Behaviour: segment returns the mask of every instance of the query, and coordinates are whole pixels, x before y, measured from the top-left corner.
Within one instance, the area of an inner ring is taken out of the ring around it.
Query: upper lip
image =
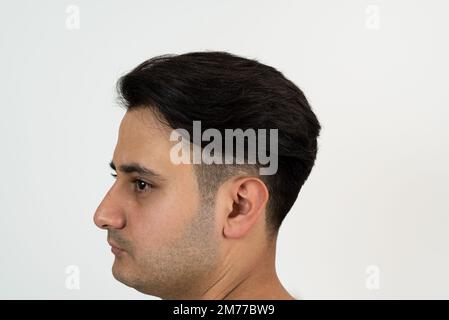
[[[107,241],[111,247],[118,248],[116,249],[125,250],[120,247],[116,245],[112,242],[109,240],[107,240]]]

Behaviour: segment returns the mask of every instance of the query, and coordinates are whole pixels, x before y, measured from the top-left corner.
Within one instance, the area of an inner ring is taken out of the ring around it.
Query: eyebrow
[[[133,162],[125,164],[121,164],[119,167],[119,171],[126,173],[136,173],[149,177],[155,178],[162,179],[159,173],[155,172],[155,171],[145,167],[144,166],[134,162]],[[117,171],[116,167],[113,161],[112,160],[109,164],[109,165],[112,170]]]

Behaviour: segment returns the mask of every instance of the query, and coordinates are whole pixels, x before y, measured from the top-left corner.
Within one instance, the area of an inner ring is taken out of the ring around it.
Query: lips
[[[109,241],[108,242],[111,247],[111,250],[113,254],[118,255],[119,255],[125,252],[125,250],[117,246],[113,243]]]
[[[112,246],[111,248],[111,252],[117,256],[118,255],[120,255],[125,252],[125,251],[119,248]]]

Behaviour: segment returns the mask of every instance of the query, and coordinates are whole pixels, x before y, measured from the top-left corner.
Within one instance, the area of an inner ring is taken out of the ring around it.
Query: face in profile
[[[169,138],[171,130],[160,122],[149,108],[137,108],[127,112],[121,122],[118,138],[111,165],[116,175],[114,183],[105,196],[95,213],[94,220],[97,226],[107,231],[107,240],[115,257],[112,269],[113,275],[117,280],[142,292],[161,297],[175,297],[201,288],[192,288],[192,283],[203,283],[219,262],[219,239],[220,229],[216,222],[213,204],[201,201],[198,184],[191,164],[173,164],[170,160],[170,149],[173,145]]]
[[[120,100],[127,111],[121,123],[117,142],[110,165],[115,172],[115,181],[95,212],[94,219],[97,226],[107,231],[107,239],[115,256],[112,271],[117,280],[144,293],[167,299],[292,299],[277,276],[275,260],[277,235],[281,224],[294,203],[314,164],[317,150],[317,139],[321,127],[302,91],[279,71],[260,62],[224,52],[207,52],[157,56],[145,61],[119,79],[117,86]],[[184,149],[200,151],[186,156],[187,162],[174,160],[172,156],[180,147],[184,161]],[[171,138],[175,130],[191,135],[184,145]],[[223,159],[232,161],[210,163],[211,159]],[[195,130],[197,122],[205,124]]]

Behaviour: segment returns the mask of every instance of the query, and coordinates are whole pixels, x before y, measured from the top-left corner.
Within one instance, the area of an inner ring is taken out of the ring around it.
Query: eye
[[[142,193],[147,192],[151,189],[152,185],[142,180],[138,179],[134,180],[135,189],[137,193]]]
[[[140,193],[148,192],[152,187],[153,189],[153,185],[144,181],[140,179],[136,179],[132,181],[132,182],[135,188],[135,192]],[[117,178],[117,174],[113,173],[111,173],[111,176],[115,179]]]

